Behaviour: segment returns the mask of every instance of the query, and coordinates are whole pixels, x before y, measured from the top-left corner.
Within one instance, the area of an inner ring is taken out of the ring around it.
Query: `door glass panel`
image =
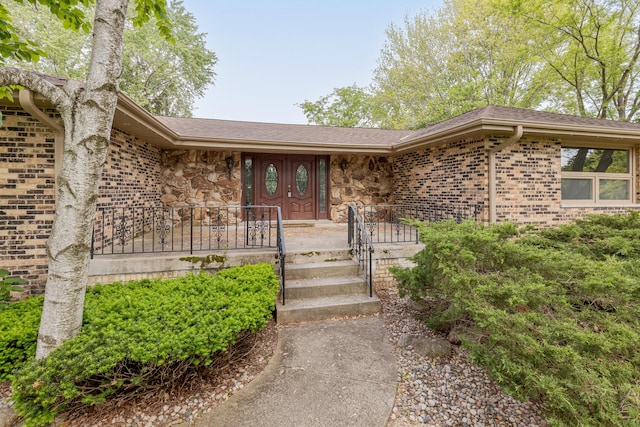
[[[326,212],[326,163],[325,159],[320,159],[319,166],[320,195],[319,199],[320,207],[320,212]]]
[[[252,189],[253,181],[253,165],[252,158],[248,157],[245,160],[245,189],[244,187],[245,195],[245,203],[247,206],[252,204],[253,198],[253,187]]]
[[[304,165],[300,164],[296,171],[296,187],[299,195],[304,195],[307,191],[309,179],[307,169]]]
[[[266,168],[265,177],[265,184],[268,195],[273,195],[276,193],[278,185],[278,172],[274,164],[270,163]]]

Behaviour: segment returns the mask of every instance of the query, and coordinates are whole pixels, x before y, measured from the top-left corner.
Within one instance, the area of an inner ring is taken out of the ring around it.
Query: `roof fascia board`
[[[168,144],[174,145],[178,137],[178,134],[165,125],[123,93],[119,91],[118,96],[117,110],[130,117],[142,125],[153,131]]]
[[[556,137],[567,136],[573,138],[582,138],[586,140],[624,140],[640,142],[640,130],[613,128],[607,128],[592,126],[567,125],[513,120],[491,119],[481,119],[418,139],[392,144],[392,151],[397,154],[469,136],[477,133],[512,134],[514,126],[522,125],[524,134],[535,135],[544,135]]]
[[[315,153],[319,154],[336,153],[354,153],[391,154],[391,147],[378,145],[358,145],[299,142],[267,141],[228,139],[204,138],[178,138],[174,143],[175,147],[186,148],[199,148],[240,151],[247,152],[258,152],[262,151],[275,152],[285,152],[290,153],[294,151],[301,153]]]
[[[392,151],[398,154],[428,146],[440,144],[445,142],[468,137],[475,134],[496,133],[513,134],[513,126],[510,125],[506,126],[500,123],[496,124],[485,124],[480,121],[477,121],[430,135],[423,138],[397,143],[392,146]]]

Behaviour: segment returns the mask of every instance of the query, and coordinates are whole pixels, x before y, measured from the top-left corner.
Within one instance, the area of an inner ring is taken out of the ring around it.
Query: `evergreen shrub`
[[[459,224],[449,221],[429,224],[415,223],[425,248],[414,256],[415,267],[393,270],[401,295],[429,301],[433,309],[427,314],[427,325],[443,332],[456,328],[473,359],[485,367],[503,388],[517,397],[541,403],[550,425],[595,426],[638,426],[640,412],[640,214],[633,212],[628,214],[592,216],[574,223],[540,231],[519,230],[513,223],[485,226],[469,221]]]
[[[51,423],[56,413],[79,404],[93,405],[126,393],[133,393],[160,385],[167,385],[194,371],[205,368],[244,332],[256,332],[265,327],[272,314],[279,285],[271,264],[259,264],[221,270],[214,276],[205,273],[167,280],[143,280],[99,286],[87,290],[83,324],[79,334],[56,349],[44,360],[26,363],[12,375],[14,406],[19,415],[24,416],[27,426]]]

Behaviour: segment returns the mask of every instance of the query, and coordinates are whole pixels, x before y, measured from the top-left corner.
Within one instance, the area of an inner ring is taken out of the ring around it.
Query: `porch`
[[[226,267],[260,262],[273,263],[280,279],[280,292],[277,305],[278,322],[285,323],[324,319],[338,316],[374,314],[380,310],[380,303],[373,291],[374,284],[392,280],[387,267],[406,264],[409,257],[421,249],[416,228],[406,223],[402,219],[416,219],[431,221],[453,218],[459,221],[467,217],[478,217],[477,207],[389,205],[363,206],[350,205],[347,223],[337,223],[327,220],[282,220],[280,208],[272,206],[220,207],[173,207],[116,209],[99,211],[95,226],[88,284],[105,283],[145,278],[174,277],[201,270],[214,271]]]

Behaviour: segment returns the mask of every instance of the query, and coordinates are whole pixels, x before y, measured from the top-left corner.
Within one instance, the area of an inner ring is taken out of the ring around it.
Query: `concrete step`
[[[368,286],[366,282],[362,277],[354,276],[346,276],[342,277],[328,277],[315,279],[291,280],[286,282],[286,299],[304,299],[343,295],[362,295],[368,293]]]
[[[286,280],[300,280],[324,278],[329,277],[352,276],[360,276],[360,269],[358,264],[352,260],[346,260],[342,261],[329,261],[318,263],[288,264],[286,266]]]
[[[367,295],[363,295],[335,296],[310,299],[287,299],[284,306],[279,300],[276,305],[277,315],[277,323],[284,324],[309,321],[324,320],[336,317],[362,315],[372,315],[379,312],[381,307],[380,299],[374,294],[372,298]]]
[[[288,252],[286,258],[287,265],[292,264],[304,264],[315,263],[330,262],[350,260],[352,259],[352,254],[350,249],[335,249],[331,250],[322,250],[306,251]]]

